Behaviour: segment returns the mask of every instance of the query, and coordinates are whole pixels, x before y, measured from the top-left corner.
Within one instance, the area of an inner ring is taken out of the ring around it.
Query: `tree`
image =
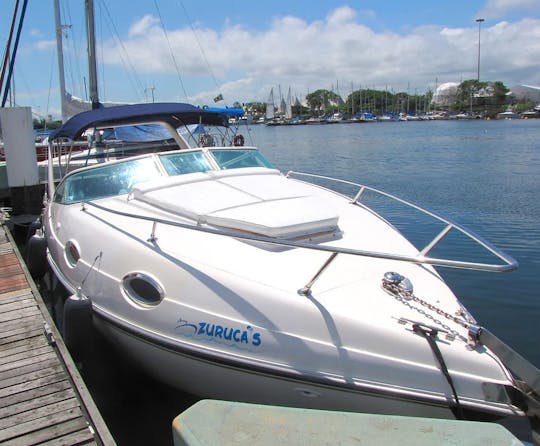
[[[314,92],[307,95],[306,97],[306,101],[312,112],[313,113],[317,112],[321,114],[327,113],[333,111],[337,107],[339,108],[343,103],[342,98],[337,94],[335,92],[323,89],[319,89]]]
[[[501,81],[487,82],[480,82],[475,79],[470,79],[462,82],[458,87],[456,96],[451,108],[453,111],[462,111],[466,110],[473,112],[484,114],[488,116],[493,116],[504,109],[506,102],[506,95],[509,90]]]

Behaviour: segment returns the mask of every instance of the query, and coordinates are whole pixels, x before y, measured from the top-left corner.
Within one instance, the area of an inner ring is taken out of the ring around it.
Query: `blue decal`
[[[259,347],[262,343],[262,338],[260,333],[254,331],[252,326],[248,325],[244,329],[228,327],[217,324],[209,323],[205,321],[201,321],[196,324],[191,323],[181,318],[180,318],[175,326],[176,331],[184,335],[202,337],[221,343],[224,341],[231,341],[233,345],[240,347],[242,345]]]

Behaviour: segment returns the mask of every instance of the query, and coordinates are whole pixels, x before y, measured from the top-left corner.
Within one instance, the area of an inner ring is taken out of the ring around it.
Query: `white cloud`
[[[33,28],[33,29],[30,30],[30,35],[33,37],[38,38],[42,38],[43,36],[43,32],[42,34],[41,30]]]
[[[159,25],[159,20],[151,15],[146,15],[138,20],[129,28],[128,35],[131,38],[135,38],[143,36],[150,30],[154,29]]]
[[[186,79],[186,88],[192,99],[208,102],[220,91],[231,102],[238,100],[242,102],[265,99],[271,86],[292,87],[300,97],[317,88],[329,88],[339,82],[344,96],[348,93],[352,81],[358,87],[390,88],[397,91],[433,88],[435,82],[458,81],[476,77],[477,61],[478,29],[474,23],[468,28],[452,28],[437,26],[425,26],[414,29],[407,33],[377,32],[360,22],[359,16],[364,15],[349,7],[341,7],[330,12],[325,19],[309,22],[293,16],[286,16],[275,19],[270,28],[262,31],[249,30],[226,22],[220,31],[197,26],[195,35],[190,27],[167,31],[168,43],[156,17],[145,15],[131,26],[127,40],[122,43],[123,49],[111,42],[105,45],[105,61],[109,64],[120,64],[119,52],[124,55],[127,51],[131,63],[140,76],[169,76],[174,85],[168,94],[165,85],[156,85],[162,97],[175,98],[179,90],[175,65],[169,49],[169,42],[182,77]],[[517,22],[502,22],[482,27],[481,78],[489,80],[501,80],[510,86],[519,83],[540,84],[540,19],[524,19]],[[492,0],[486,6],[501,8],[508,3],[499,0]],[[531,5],[533,0],[516,2]],[[219,85],[213,82],[214,76]]]
[[[33,47],[38,50],[49,50],[56,47],[56,40],[40,40],[42,41],[38,41],[33,44]]]
[[[538,11],[540,8],[540,0],[488,0],[483,8],[475,16],[487,19],[494,19],[499,18],[512,11],[521,10],[534,10]]]

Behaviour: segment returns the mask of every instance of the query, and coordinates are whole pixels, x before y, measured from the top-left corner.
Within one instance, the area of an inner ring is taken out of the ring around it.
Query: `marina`
[[[491,443],[540,443],[540,371],[535,329],[538,316],[539,174],[538,111],[532,102],[539,87],[516,85],[530,97],[522,101],[501,82],[480,80],[480,19],[478,19],[478,78],[442,85],[421,95],[377,89],[353,89],[345,102],[333,89],[306,94],[307,109],[288,91],[286,102],[279,85],[279,112],[271,89],[265,113],[248,114],[248,103],[228,108],[155,101],[152,86],[152,101],[103,106],[98,91],[93,1],[85,2],[89,79],[89,102],[68,94],[63,62],[64,29],[59,2],[54,1],[62,124],[46,137],[31,134],[31,107],[0,109],[4,142],[2,183],[7,242],[0,257],[0,275],[6,290],[0,303],[1,335],[0,404],[0,438],[11,444],[210,444],[235,441],[295,443],[356,438],[392,444],[400,437],[434,443],[440,437],[471,445],[483,437]],[[2,103],[15,103],[10,80],[26,7],[24,0]],[[11,45],[18,8],[17,1],[7,48]],[[393,438],[380,431],[379,426],[392,426]],[[13,242],[18,235],[26,266]],[[157,4],[159,27],[169,40]],[[447,102],[443,112],[428,111]],[[212,101],[225,101],[220,91]]]
[[[513,147],[515,158],[507,158],[509,171],[521,170],[521,187],[534,190],[535,166],[534,161],[534,139],[535,131],[534,122],[515,122],[463,123],[458,128],[447,122],[435,124],[439,127],[434,134],[422,132],[417,125],[415,130],[410,124],[405,127],[398,123],[390,127],[374,125],[373,129],[385,127],[394,129],[394,133],[385,140],[381,132],[355,134],[353,129],[341,134],[339,128],[348,130],[349,126],[337,126],[326,139],[313,127],[306,128],[306,132],[299,134],[290,133],[298,130],[291,128],[291,132],[285,133],[286,129],[257,128],[253,128],[246,136],[247,140],[253,139],[266,147],[265,153],[282,169],[313,163],[310,169],[320,171],[319,160],[325,159],[327,170],[335,174],[337,169],[343,178],[350,179],[359,172],[373,184],[389,182],[391,190],[402,193],[404,188],[406,196],[417,195],[416,199],[422,201],[433,201],[432,205],[440,199],[444,200],[449,209],[461,219],[473,211],[454,210],[464,195],[458,191],[451,194],[445,193],[442,197],[426,195],[435,191],[411,186],[422,181],[437,182],[446,182],[445,170],[433,170],[438,162],[454,165],[453,175],[465,172],[483,159],[483,155],[489,149],[492,158],[498,158],[507,147],[505,145],[510,141],[509,137],[516,132],[520,135],[521,148]],[[118,360],[114,349],[104,361],[112,363],[107,367],[123,381],[115,383],[119,387],[125,386],[128,393],[133,383],[143,388],[154,389],[154,391],[144,392],[140,401],[141,406],[135,406],[133,410],[148,410],[164,418],[156,421],[156,426],[160,426],[159,430],[164,439],[170,438],[170,420],[196,400],[195,396],[171,390],[140,375],[126,358],[122,357],[123,365],[115,364]],[[101,367],[95,361],[103,360],[108,347],[100,343],[103,350],[83,368],[83,374],[89,374],[88,381],[93,383],[98,396],[97,400],[104,413],[111,416],[111,422],[120,438],[124,438],[137,435],[124,429],[117,413],[113,414],[108,407],[114,407],[126,397],[118,393],[118,389],[109,391],[108,395],[100,394],[104,390],[96,377],[91,376],[92,371],[96,372]],[[529,292],[529,280],[535,280],[532,274],[530,278],[519,276],[520,287],[521,305],[516,307],[511,300],[501,305],[512,305],[513,317],[503,319],[506,323],[519,320],[520,324],[536,314],[534,309],[528,309],[525,305],[534,305],[532,298],[527,297]],[[514,330],[508,335],[513,340],[512,345],[535,362],[536,349],[534,339],[530,332],[522,330]],[[485,285],[487,297],[497,300],[497,292],[510,296],[510,292],[499,285],[511,279],[513,275],[520,274],[520,270],[530,271],[530,263],[519,256],[520,268],[517,272],[505,274],[503,282],[497,281],[497,289],[487,284],[492,280],[476,288],[477,293]],[[436,140],[444,144],[457,138],[464,145],[458,149],[457,145],[447,146],[444,150],[459,151],[465,160],[457,162],[448,160],[444,161],[445,152],[440,148],[436,151],[431,145],[432,141]],[[409,182],[406,172],[424,157],[424,163],[428,162],[429,156],[433,157],[433,165],[425,164],[421,170],[426,178],[417,179],[414,183]],[[377,168],[378,163],[387,156],[389,161],[385,164],[385,168],[392,168],[394,164],[399,166],[403,175],[393,177],[390,182],[384,170]],[[508,211],[509,202],[504,201],[502,196],[497,195],[501,210],[496,211],[480,208],[480,220],[491,215],[493,219],[499,219],[492,212]],[[466,295],[469,291],[469,287],[475,287],[472,281],[463,283],[463,273],[452,279],[452,272],[444,274],[465,290]],[[530,245],[535,246],[535,229],[525,226],[520,229],[525,230],[530,236],[526,244],[518,245],[520,253]],[[490,309],[496,311],[492,305],[485,306],[473,297],[466,305],[475,307],[474,314]],[[498,315],[493,321],[486,325],[495,330],[497,334],[503,333],[508,324],[503,324]],[[482,166],[488,176],[493,168],[498,169],[494,163],[484,162]],[[320,153],[313,152],[312,137],[321,142]],[[506,225],[498,226],[490,228],[491,238],[495,235],[498,240],[501,236],[501,232],[492,233],[494,229],[502,230]],[[337,149],[347,147],[356,143],[356,153]],[[375,140],[379,141],[377,153],[373,152],[371,144]],[[461,175],[458,183],[470,181],[471,178]],[[524,169],[522,163],[524,159],[529,160],[528,165],[530,172]],[[504,189],[513,198],[509,201],[515,201],[512,188]],[[405,149],[412,142],[416,148],[416,152]],[[497,178],[506,185],[508,180],[504,175]],[[531,220],[528,216],[525,220],[520,219],[520,226]],[[481,187],[476,193],[481,196],[485,193]],[[529,207],[527,213],[536,212],[536,208]],[[478,152],[474,154],[469,151],[474,146]],[[476,276],[474,282],[478,282],[478,273],[469,273]],[[295,161],[290,158],[295,147],[294,157]],[[531,344],[527,351],[527,344],[530,340]],[[511,239],[515,244],[519,239]],[[128,379],[126,373],[133,376]],[[362,162],[364,156],[369,158]],[[154,423],[149,422],[146,428]],[[407,158],[412,165],[406,163]],[[330,149],[332,156],[328,156]],[[491,192],[497,190],[492,187]],[[464,162],[472,156],[471,160]],[[475,212],[474,219],[478,217]],[[348,170],[343,170],[346,165]],[[103,372],[98,372],[101,377]]]

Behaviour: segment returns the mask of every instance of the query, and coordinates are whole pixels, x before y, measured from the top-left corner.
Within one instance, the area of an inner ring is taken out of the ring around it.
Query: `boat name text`
[[[254,331],[252,326],[248,325],[243,329],[228,327],[203,321],[194,324],[180,318],[175,328],[178,331],[185,331],[186,326],[188,329],[194,335],[207,337],[217,341],[222,340],[232,341],[238,344],[245,344],[257,347],[262,343],[261,334]]]

